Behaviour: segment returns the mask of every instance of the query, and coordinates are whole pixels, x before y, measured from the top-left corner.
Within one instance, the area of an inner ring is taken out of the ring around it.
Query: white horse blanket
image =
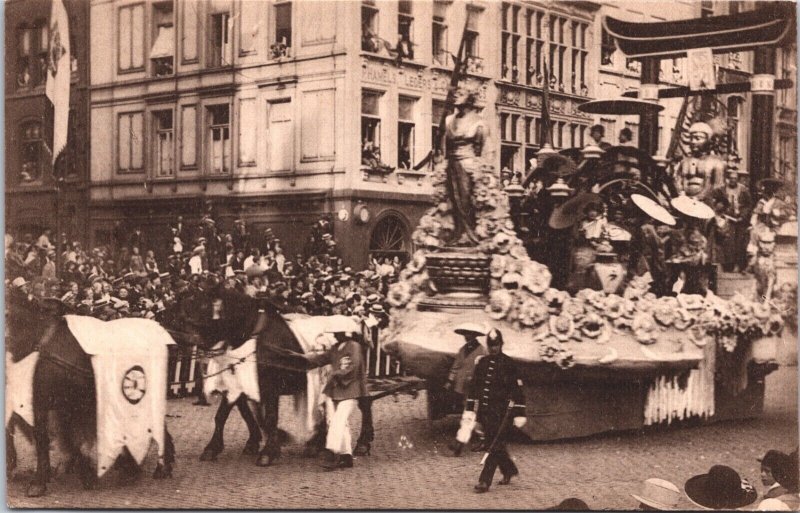
[[[310,316],[302,314],[286,314],[285,318],[289,327],[295,335],[304,353],[327,351],[335,342],[333,336],[327,332],[333,329],[351,331],[355,333],[360,332],[360,324],[354,318],[341,315],[323,316]],[[295,396],[295,412],[306,414],[304,426],[306,435],[313,432],[314,427],[321,417],[321,405],[325,403],[322,392],[330,373],[330,364],[307,371],[307,388],[306,393]]]
[[[90,355],[95,377],[97,404],[97,473],[99,477],[107,471],[126,446],[137,463],[141,464],[147,453],[152,439],[157,443],[159,457],[164,455],[167,378],[168,345],[175,343],[166,330],[153,320],[134,318],[127,318],[106,322],[91,317],[67,315],[66,320],[69,328],[85,352]]]

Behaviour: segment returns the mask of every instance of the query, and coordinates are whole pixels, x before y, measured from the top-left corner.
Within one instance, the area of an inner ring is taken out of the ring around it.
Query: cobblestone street
[[[131,486],[120,485],[112,474],[102,480],[98,490],[84,491],[74,476],[58,475],[51,483],[46,498],[26,499],[25,491],[33,462],[31,450],[18,441],[22,464],[8,481],[7,501],[10,507],[45,508],[394,508],[484,509],[491,508],[544,509],[568,497],[580,497],[594,509],[630,509],[637,505],[631,495],[647,477],[661,477],[681,486],[692,475],[704,473],[715,463],[730,465],[760,488],[758,458],[770,447],[790,451],[797,443],[797,367],[783,367],[767,377],[765,412],[759,419],[697,427],[617,434],[544,444],[512,445],[510,450],[522,473],[509,487],[495,487],[485,496],[471,492],[479,474],[481,453],[471,453],[455,459],[445,447],[458,424],[455,417],[429,424],[424,394],[415,399],[407,396],[379,400],[375,406],[376,439],[370,456],[357,458],[355,468],[332,473],[323,472],[315,460],[301,458],[302,446],[296,442],[284,447],[283,456],[272,468],[256,468],[252,458],[239,455],[247,435],[245,425],[234,411],[226,432],[226,448],[217,462],[203,463],[197,459],[212,433],[214,408],[193,407],[191,399],[169,401],[169,428],[176,440],[177,464],[172,480],[154,481],[147,474]],[[282,426],[291,432],[293,419],[291,399],[284,397]],[[143,464],[149,474],[155,466],[152,455]],[[681,507],[692,508],[687,499]]]

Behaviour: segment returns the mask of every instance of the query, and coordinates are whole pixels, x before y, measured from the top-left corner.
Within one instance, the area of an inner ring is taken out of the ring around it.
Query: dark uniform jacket
[[[521,380],[518,376],[516,365],[510,357],[503,353],[494,355],[490,354],[482,357],[478,360],[468,394],[466,409],[470,411],[477,411],[477,418],[483,424],[489,424],[486,429],[497,429],[505,414],[507,408],[511,406],[513,411],[509,412],[509,419],[526,415],[525,406],[525,399]]]

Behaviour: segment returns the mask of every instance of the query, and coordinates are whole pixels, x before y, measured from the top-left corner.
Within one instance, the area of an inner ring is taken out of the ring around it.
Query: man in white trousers
[[[366,373],[362,347],[354,338],[354,333],[339,331],[332,331],[337,342],[326,352],[318,355],[307,355],[306,357],[312,367],[317,367],[328,364],[332,365],[332,371],[323,392],[326,397],[325,402],[328,431],[326,441],[326,449],[330,452],[329,457],[322,463],[325,470],[334,470],[342,468],[351,468],[353,464],[351,435],[348,421],[351,413],[358,406],[358,398],[367,396],[366,381]]]

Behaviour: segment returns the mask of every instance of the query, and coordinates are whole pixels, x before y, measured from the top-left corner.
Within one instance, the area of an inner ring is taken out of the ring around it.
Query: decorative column
[[[639,130],[638,137],[640,149],[644,150],[649,155],[655,155],[658,151],[658,131],[659,123],[658,110],[654,109],[646,109],[640,116]],[[660,59],[650,57],[641,59],[641,86],[639,98],[645,100],[658,100],[658,90]]]
[[[751,80],[752,102],[750,153],[750,188],[752,193],[756,192],[758,180],[769,177],[772,173],[772,146],[774,126],[775,99],[774,95],[775,63],[775,49],[771,47],[762,47],[754,50],[754,73]]]

